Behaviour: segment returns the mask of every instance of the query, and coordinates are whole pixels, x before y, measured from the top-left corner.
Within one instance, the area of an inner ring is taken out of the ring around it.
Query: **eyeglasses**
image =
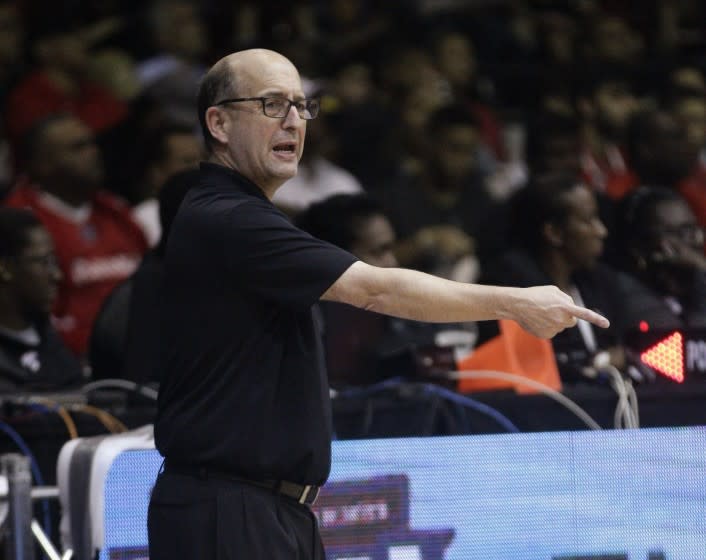
[[[252,101],[261,101],[262,109],[264,115],[271,118],[285,118],[289,113],[292,107],[296,109],[300,118],[307,120],[311,120],[317,117],[320,107],[320,99],[314,98],[295,100],[291,100],[281,97],[251,97],[247,98],[240,98],[226,99],[214,104],[214,106],[220,106],[225,104]]]

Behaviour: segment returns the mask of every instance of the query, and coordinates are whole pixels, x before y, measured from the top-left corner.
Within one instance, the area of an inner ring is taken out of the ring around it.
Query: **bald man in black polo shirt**
[[[248,560],[323,559],[324,555],[315,518],[309,508],[330,469],[331,417],[327,383],[310,308],[319,299],[336,301],[400,317],[431,322],[453,322],[511,318],[537,336],[550,337],[582,318],[606,327],[606,319],[573,303],[570,297],[552,286],[521,289],[459,284],[409,270],[371,267],[346,252],[300,231],[270,202],[276,189],[295,173],[304,147],[306,120],[317,117],[319,101],[304,98],[299,73],[289,60],[272,51],[256,49],[231,54],[215,64],[206,75],[199,93],[198,112],[211,158],[201,166],[200,179],[187,195],[174,222],[167,247],[161,360],[162,380],[154,437],[166,461],[152,493],[148,522],[151,560],[236,558]]]

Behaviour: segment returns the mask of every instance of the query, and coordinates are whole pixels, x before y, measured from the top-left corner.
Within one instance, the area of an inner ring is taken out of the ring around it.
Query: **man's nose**
[[[301,118],[297,110],[294,105],[291,105],[287,114],[283,119],[283,128],[296,128],[303,125],[305,122],[305,120]]]

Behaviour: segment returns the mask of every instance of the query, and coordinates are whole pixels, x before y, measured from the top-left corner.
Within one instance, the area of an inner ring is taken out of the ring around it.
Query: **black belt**
[[[321,487],[314,485],[305,485],[283,480],[258,480],[246,478],[206,467],[201,467],[190,465],[175,464],[165,461],[164,466],[164,472],[169,473],[180,474],[202,478],[214,478],[228,480],[258,487],[274,491],[295,500],[300,504],[313,505],[317,498]]]

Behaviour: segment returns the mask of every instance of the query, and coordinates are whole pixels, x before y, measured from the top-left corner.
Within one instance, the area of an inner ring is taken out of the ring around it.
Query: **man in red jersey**
[[[21,182],[7,198],[6,205],[31,208],[43,223],[54,239],[57,257],[63,276],[54,310],[55,325],[69,347],[79,356],[84,355],[93,321],[104,299],[117,284],[133,272],[146,248],[146,241],[140,229],[130,217],[129,208],[117,198],[99,188],[103,179],[103,169],[97,148],[90,130],[74,116],[64,114],[51,116],[39,123],[29,132],[26,143],[28,180]]]

